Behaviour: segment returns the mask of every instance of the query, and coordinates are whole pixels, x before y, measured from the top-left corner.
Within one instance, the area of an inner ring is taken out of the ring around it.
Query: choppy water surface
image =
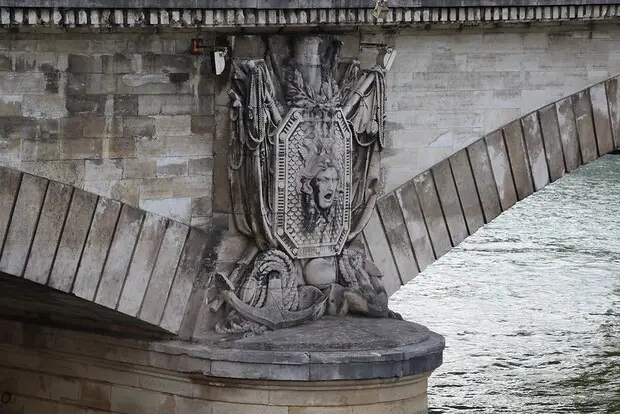
[[[391,306],[407,319],[421,323],[446,337],[444,364],[431,376],[429,394],[430,413],[620,413],[620,155],[605,157],[578,170],[517,204],[427,269],[393,296]]]

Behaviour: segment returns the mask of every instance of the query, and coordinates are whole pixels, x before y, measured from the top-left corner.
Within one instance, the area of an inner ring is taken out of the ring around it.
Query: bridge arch
[[[481,138],[408,181],[398,188],[380,198],[364,234],[369,254],[385,274],[384,281],[390,295],[411,280],[430,264],[484,225],[521,200],[568,173],[620,147],[620,88],[618,75],[566,97],[524,116]]]
[[[141,209],[64,184],[0,166],[0,285],[5,291],[0,304],[4,313],[15,317],[30,318],[39,313],[56,323],[114,331],[154,335],[183,334],[182,326],[193,324],[195,312],[188,305],[200,300],[193,299],[195,283],[204,279],[204,258],[210,249],[207,235],[200,230]]]

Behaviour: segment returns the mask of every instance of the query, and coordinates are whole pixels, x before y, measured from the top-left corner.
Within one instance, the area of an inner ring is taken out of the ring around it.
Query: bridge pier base
[[[384,319],[326,317],[311,324],[246,338],[212,338],[201,343],[162,340],[128,339],[9,321],[0,319],[0,412],[11,414],[37,413],[162,414],[314,414],[427,413],[427,380],[432,371],[442,363],[444,339],[420,325],[403,321]]]

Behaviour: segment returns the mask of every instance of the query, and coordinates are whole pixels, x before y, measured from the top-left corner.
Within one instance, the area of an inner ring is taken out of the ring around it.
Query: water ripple
[[[446,336],[445,363],[431,376],[429,392],[430,413],[620,413],[620,231],[617,226],[620,215],[620,156],[607,156],[572,173],[521,202],[476,233],[431,266],[391,298],[392,306],[406,318],[421,323]]]

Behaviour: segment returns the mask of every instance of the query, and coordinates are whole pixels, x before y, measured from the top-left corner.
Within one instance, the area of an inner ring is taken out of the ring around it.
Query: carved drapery
[[[365,227],[375,203],[380,151],[384,145],[385,93],[384,69],[378,66],[362,71],[358,61],[350,62],[344,71],[339,71],[341,63],[338,58],[340,43],[335,37],[291,37],[292,44],[285,47],[269,38],[264,59],[234,59],[232,65],[231,113],[232,129],[229,172],[235,222],[239,230],[251,239],[254,245],[229,277],[216,275],[221,298],[233,309],[216,327],[217,332],[259,332],[266,327],[273,329],[294,325],[327,313],[338,315],[355,312],[373,316],[398,316],[387,309],[387,296],[381,282],[381,274],[365,256],[363,247],[356,237]]]

